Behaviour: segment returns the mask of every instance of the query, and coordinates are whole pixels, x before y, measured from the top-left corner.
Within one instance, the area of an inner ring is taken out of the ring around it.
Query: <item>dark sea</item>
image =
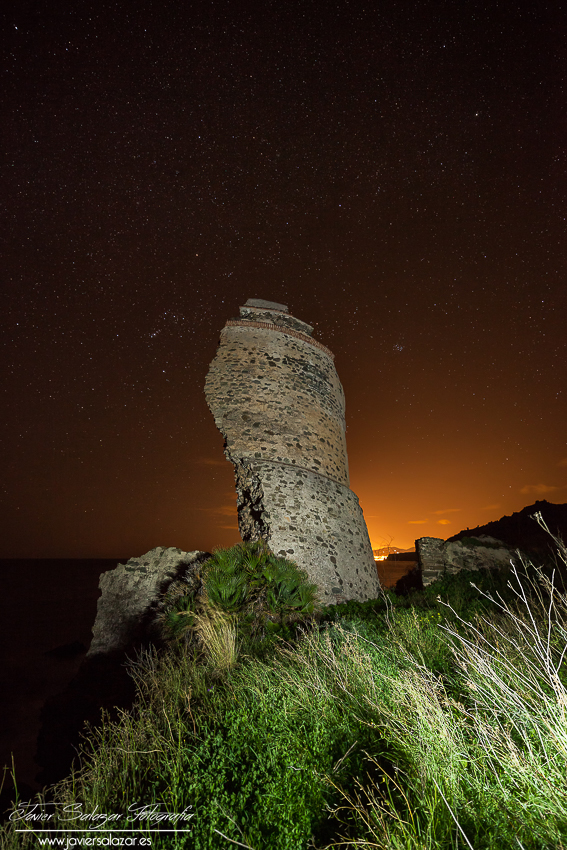
[[[33,790],[40,788],[36,780],[39,768],[34,759],[42,709],[47,699],[63,691],[76,674],[90,644],[99,593],[98,584],[100,574],[128,559],[109,559],[54,560],[30,559],[0,560],[0,742],[0,765],[11,765],[13,753],[17,782]]]

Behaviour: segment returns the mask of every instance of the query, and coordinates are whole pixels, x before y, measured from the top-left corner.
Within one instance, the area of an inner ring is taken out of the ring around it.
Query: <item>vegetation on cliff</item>
[[[190,822],[179,823],[177,835],[150,833],[151,821],[136,825],[136,839],[146,836],[154,847],[212,850],[240,847],[256,850],[303,850],[309,848],[473,848],[477,850],[564,848],[567,844],[567,595],[557,589],[554,573],[525,563],[522,572],[461,573],[405,599],[386,592],[378,600],[326,608],[315,621],[280,622],[273,633],[241,631],[234,611],[217,614],[234,619],[236,656],[219,665],[219,656],[203,650],[207,638],[175,641],[165,653],[145,651],[131,667],[139,692],[134,710],[90,733],[86,741],[82,769],[51,791],[57,810],[81,804],[83,812],[125,812],[130,805],[156,805],[169,812],[192,811]],[[15,832],[13,823],[3,831],[4,848],[37,847],[37,836]],[[567,548],[555,540],[560,561],[567,566]],[[115,829],[128,827],[125,819],[112,824]]]
[[[218,641],[212,638],[214,633],[224,631],[231,646],[230,654],[237,660],[236,634],[255,643],[267,634],[276,634],[286,625],[313,616],[318,609],[316,585],[309,583],[307,574],[291,561],[273,554],[263,540],[241,543],[227,549],[218,549],[211,558],[204,563],[197,584],[192,574],[188,582],[182,579],[169,586],[159,618],[165,639],[184,639],[186,643],[209,654]],[[234,636],[234,641],[228,638],[229,633]]]

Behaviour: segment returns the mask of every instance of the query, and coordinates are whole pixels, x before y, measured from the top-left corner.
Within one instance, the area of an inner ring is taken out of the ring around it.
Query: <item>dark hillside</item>
[[[475,528],[463,530],[447,540],[456,541],[466,537],[485,535],[491,536],[502,541],[512,548],[518,548],[526,552],[540,557],[548,555],[554,550],[553,542],[543,529],[532,518],[537,512],[541,513],[550,531],[555,535],[567,541],[567,504],[554,504],[542,499],[511,515]]]

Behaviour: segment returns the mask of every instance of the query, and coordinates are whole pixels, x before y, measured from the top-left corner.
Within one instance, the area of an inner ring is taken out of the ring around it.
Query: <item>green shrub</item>
[[[180,638],[185,635],[187,631],[193,629],[195,625],[194,601],[191,596],[181,595],[172,600],[171,604],[161,616],[162,629],[165,635],[172,638]]]
[[[164,610],[159,616],[164,637],[175,640],[183,639],[187,642],[202,646],[210,658],[217,651],[219,630],[227,637],[227,621],[222,625],[222,616],[215,617],[215,612],[232,618],[230,629],[234,628],[249,650],[258,642],[260,651],[266,637],[284,633],[290,636],[289,625],[311,618],[318,610],[316,585],[309,583],[307,574],[291,561],[273,554],[265,542],[261,540],[237,545],[230,548],[216,550],[212,558],[203,564],[197,582],[192,578],[196,591],[192,594],[188,593],[187,585],[182,579],[170,587],[164,599]],[[210,638],[214,638],[215,650],[211,653]]]

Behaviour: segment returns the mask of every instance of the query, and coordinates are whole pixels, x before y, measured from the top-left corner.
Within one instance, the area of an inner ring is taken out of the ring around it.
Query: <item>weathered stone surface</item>
[[[225,438],[225,454],[235,467],[240,534],[245,541],[263,537],[274,552],[286,555],[300,566],[319,587],[322,602],[373,598],[379,593],[379,581],[363,514],[355,494],[350,490],[345,434],[344,395],[330,351],[311,336],[313,328],[290,315],[286,306],[251,298],[240,310],[240,319],[229,320],[221,333],[220,344],[206,379],[205,394],[217,426]]]
[[[125,564],[120,564],[114,569],[101,574],[99,584],[102,593],[97,603],[97,614],[93,629],[93,636],[87,657],[122,651],[151,636],[151,624],[164,592],[172,581],[197,569],[210,555],[201,551],[185,552],[177,548],[157,547],[144,555],[131,559]]]
[[[462,570],[496,569],[511,563],[517,564],[519,560],[516,552],[509,549],[503,542],[487,536],[480,536],[476,538],[468,538],[464,541],[446,542],[442,539],[425,537],[415,541],[416,547],[424,587],[448,574],[454,574]]]
[[[257,299],[251,298],[246,301],[245,307],[248,307],[260,309],[265,309],[273,311],[276,310],[281,312],[288,313],[289,311],[288,306],[276,302],[268,301],[264,299]]]

